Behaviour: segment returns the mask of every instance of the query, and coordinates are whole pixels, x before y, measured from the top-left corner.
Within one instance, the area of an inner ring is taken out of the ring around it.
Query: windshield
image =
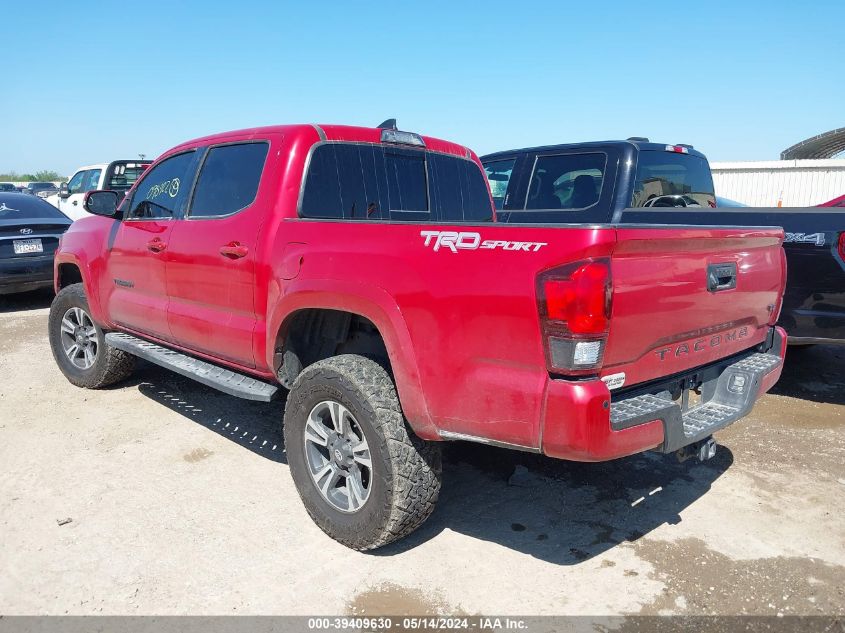
[[[51,183],[30,183],[29,188],[35,190],[53,189],[57,187]]]
[[[696,155],[653,150],[644,150],[639,153],[635,185],[631,203],[631,207],[715,207],[715,192],[710,169],[706,159]]]

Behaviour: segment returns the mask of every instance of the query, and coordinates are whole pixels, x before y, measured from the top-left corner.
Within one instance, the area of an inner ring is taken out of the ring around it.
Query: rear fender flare
[[[425,439],[440,439],[437,429],[430,416],[421,385],[417,361],[407,325],[399,307],[394,300],[385,290],[371,285],[330,279],[298,279],[291,282],[277,282],[275,289],[271,289],[269,327],[266,349],[266,364],[272,371],[276,336],[289,316],[301,309],[328,309],[350,312],[369,319],[379,331],[385,343],[404,415],[417,435]]]

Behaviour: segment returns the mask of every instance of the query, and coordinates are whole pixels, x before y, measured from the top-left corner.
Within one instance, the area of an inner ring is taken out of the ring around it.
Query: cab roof
[[[250,128],[219,133],[197,138],[180,144],[167,151],[163,155],[192,147],[231,142],[237,140],[249,140],[268,139],[272,137],[298,138],[303,141],[310,138],[313,142],[328,141],[338,141],[372,143],[381,143],[382,128],[327,124],[294,124]],[[464,157],[476,157],[472,151],[461,145],[429,136],[419,135],[423,139],[426,149]]]
[[[532,152],[567,151],[586,149],[598,149],[610,146],[616,146],[625,150],[646,151],[666,151],[667,147],[679,146],[686,147],[688,155],[706,158],[704,154],[687,145],[668,143],[662,143],[640,140],[609,140],[607,141],[599,141],[540,146],[501,151],[482,156],[481,160],[485,161],[500,158],[506,158],[518,154]]]

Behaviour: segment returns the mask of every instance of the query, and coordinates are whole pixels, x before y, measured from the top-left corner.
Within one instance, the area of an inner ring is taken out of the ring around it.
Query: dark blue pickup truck
[[[482,157],[500,222],[526,224],[571,224],[621,225],[629,223],[667,225],[704,225],[781,226],[786,233],[785,247],[788,271],[786,294],[779,323],[787,330],[791,344],[845,344],[845,208],[827,207],[788,208],[718,207],[709,165],[705,156],[688,145],[652,143],[640,137],[624,141],[593,142],[536,147],[499,152]]]

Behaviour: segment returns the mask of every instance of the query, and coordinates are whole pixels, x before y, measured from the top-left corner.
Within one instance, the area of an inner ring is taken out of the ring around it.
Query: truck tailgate
[[[783,233],[780,228],[625,226],[617,228],[617,241],[612,260],[613,295],[612,316],[601,377],[616,375],[613,384],[628,386],[686,371],[737,353],[764,341],[779,308],[785,277],[785,260],[782,247]]]

